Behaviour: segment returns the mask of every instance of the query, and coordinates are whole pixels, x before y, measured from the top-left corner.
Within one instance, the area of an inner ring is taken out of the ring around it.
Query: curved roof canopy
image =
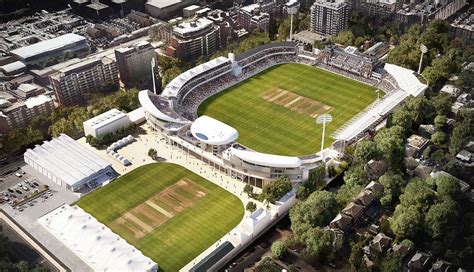
[[[162,95],[166,97],[177,97],[179,92],[184,85],[193,78],[214,68],[229,61],[226,57],[221,56],[211,60],[207,62],[197,66],[182,73],[173,79],[163,90]]]
[[[215,145],[221,145],[228,144],[234,142],[238,138],[238,134],[237,130],[230,126],[222,122],[208,116],[204,115],[196,119],[191,126],[191,132],[194,137],[200,141],[208,144]]]
[[[173,110],[171,108],[168,101],[155,94],[152,93],[147,90],[143,90],[138,93],[139,102],[148,113],[161,120],[172,122],[180,124],[185,124],[190,122],[180,116]]]
[[[248,150],[244,150],[233,148],[231,148],[232,155],[236,156],[243,160],[247,162],[252,163],[259,165],[273,167],[290,168],[301,167],[301,160],[297,157],[295,157],[276,155],[256,152]]]
[[[415,76],[414,71],[409,69],[405,68],[392,64],[386,63],[384,68],[388,73],[394,77],[398,84],[401,89],[406,92],[413,96],[418,96],[423,93],[423,92],[428,86],[420,82],[418,78]]]

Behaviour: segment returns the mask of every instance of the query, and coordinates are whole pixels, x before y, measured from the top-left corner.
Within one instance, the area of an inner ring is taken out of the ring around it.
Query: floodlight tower
[[[329,114],[321,114],[323,115],[319,115],[316,119],[316,123],[319,124],[323,124],[322,138],[321,147],[321,155],[324,162],[324,152],[323,154],[325,135],[325,128],[326,124],[332,122],[332,116]]]
[[[285,4],[285,8],[288,14],[289,16],[290,14],[290,34],[289,38],[290,42],[292,40],[293,26],[293,16],[297,14],[299,10],[300,6],[300,2],[299,4],[298,0],[290,0]]]
[[[155,77],[154,69],[156,62],[155,63],[155,58],[153,57],[151,61],[151,65],[152,77],[153,90],[154,94],[156,94],[156,90]]]
[[[424,54],[427,53],[428,49],[427,48],[424,44],[421,44],[420,47],[421,55],[419,64],[418,73],[419,74],[421,74],[421,70],[423,58]]]

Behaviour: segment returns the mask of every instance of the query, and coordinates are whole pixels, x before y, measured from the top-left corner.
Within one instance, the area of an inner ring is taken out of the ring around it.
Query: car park
[[[23,175],[27,173],[23,170],[21,168],[18,172]]]

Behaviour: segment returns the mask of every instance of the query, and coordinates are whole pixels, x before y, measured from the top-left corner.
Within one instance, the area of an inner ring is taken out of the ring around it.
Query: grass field
[[[300,64],[282,64],[271,68],[222,92],[211,97],[202,103],[198,110],[198,115],[207,115],[231,125],[238,130],[239,134],[238,142],[260,152],[293,156],[310,154],[320,150],[322,129],[321,125],[316,125],[314,117],[322,113],[330,113],[333,117],[333,122],[326,127],[327,137],[376,99],[375,89],[371,86],[334,74],[321,69]],[[325,146],[331,145],[333,139],[326,137]]]
[[[238,224],[243,217],[244,211],[242,202],[235,196],[223,189],[182,167],[174,164],[166,163],[145,165],[121,177],[112,183],[81,198],[77,204],[137,248],[158,263],[161,271],[177,271],[202,252]]]

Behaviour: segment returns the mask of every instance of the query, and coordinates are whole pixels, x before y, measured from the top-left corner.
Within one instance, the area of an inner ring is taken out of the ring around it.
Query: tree
[[[456,200],[459,196],[461,193],[461,191],[459,183],[452,178],[448,176],[444,175],[439,175],[434,178],[431,178],[435,181],[437,194],[440,199],[451,199]]]
[[[391,229],[398,239],[407,238],[414,238],[420,231],[423,224],[423,219],[420,215],[419,210],[415,207],[406,207],[401,205],[397,205],[393,218],[390,224]]]
[[[399,196],[402,188],[406,185],[406,180],[399,174],[394,174],[387,172],[379,178],[379,182],[384,186],[384,197],[387,196],[384,200],[385,201],[390,201],[390,203],[386,203],[386,204],[390,204],[393,199],[398,199]]]
[[[423,96],[418,97],[410,97],[406,99],[404,107],[407,110],[411,113],[414,126],[418,126],[425,123],[431,123],[435,115],[435,109],[430,100]]]
[[[281,177],[269,183],[264,185],[262,191],[262,192],[259,197],[262,201],[265,200],[269,202],[269,203],[273,203],[278,200],[286,194],[292,189],[292,184],[290,180],[286,177]]]
[[[378,154],[377,148],[377,144],[375,142],[366,140],[362,141],[357,144],[354,152],[354,156],[353,158],[355,162],[364,164],[371,160],[372,159],[376,158]]]
[[[405,150],[403,133],[401,132],[402,128],[398,126],[392,126],[394,127],[382,129],[376,134],[375,139],[379,153],[381,154],[389,168],[398,169],[402,160],[404,156]]]
[[[303,242],[306,246],[303,254],[303,258],[309,263],[314,264],[318,261],[319,258],[331,255],[334,251],[333,243],[334,239],[332,231],[323,229],[319,227],[309,229],[302,238]]]
[[[439,149],[435,151],[431,154],[431,159],[437,163],[441,165],[443,165],[445,162],[445,156],[446,158],[444,151],[441,149]]]
[[[392,124],[398,125],[399,126],[405,129],[405,131],[409,131],[411,128],[413,124],[413,117],[410,111],[407,110],[402,107],[395,110],[392,116]]]
[[[244,187],[243,192],[247,194],[250,197],[254,196],[253,195],[253,186],[249,184],[246,184]]]
[[[474,112],[470,111],[461,111],[458,115],[459,120],[457,120],[453,130],[452,135],[450,139],[450,145],[449,150],[452,155],[456,155],[469,141],[474,133]]]
[[[150,148],[148,152],[148,156],[154,159],[154,157],[155,159],[157,155],[157,151],[155,149],[151,148]]]
[[[398,272],[403,270],[403,262],[400,256],[399,256],[392,252],[388,252],[383,258],[381,262],[380,269],[381,271],[388,272]]]
[[[433,204],[426,214],[426,228],[430,234],[432,238],[436,238],[444,235],[454,222],[456,222],[459,214],[457,205],[455,201],[451,199],[447,199],[439,203]]]
[[[447,122],[447,117],[444,115],[437,115],[434,120],[434,124],[437,129],[439,130],[443,130]]]
[[[309,229],[315,227],[321,227],[325,226],[335,217],[338,212],[340,207],[337,202],[333,193],[326,191],[315,191],[304,201],[298,203],[290,209],[290,213],[291,227],[297,237],[301,237]]]
[[[307,198],[311,193],[310,189],[309,189],[305,186],[302,185],[298,187],[296,195],[298,199],[303,200],[307,199]]]
[[[364,185],[369,182],[368,181],[368,177],[363,165],[357,164],[358,165],[353,165],[350,169],[345,172],[344,177],[345,184],[349,185],[349,186],[353,187],[357,185]]]
[[[282,259],[286,253],[287,249],[285,243],[282,241],[278,240],[274,242],[271,247],[271,250],[274,256],[278,259]]]
[[[441,93],[431,98],[431,102],[435,109],[437,114],[446,116],[451,111],[451,107],[453,100],[453,99],[450,94],[445,93]]]
[[[336,200],[340,207],[343,207],[347,205],[356,195],[362,191],[363,187],[363,186],[357,184],[355,185],[343,184],[339,189],[336,195]]]
[[[436,131],[438,132],[433,133],[431,137],[431,141],[436,145],[440,145],[446,142],[447,138],[446,134],[445,133],[441,131]]]
[[[254,202],[250,201],[251,202],[248,202],[246,206],[246,210],[252,213],[253,212],[256,210],[257,206]]]
[[[330,38],[331,41],[341,44],[345,46],[353,45],[354,37],[354,36],[351,30],[346,30],[338,33],[336,37]]]

